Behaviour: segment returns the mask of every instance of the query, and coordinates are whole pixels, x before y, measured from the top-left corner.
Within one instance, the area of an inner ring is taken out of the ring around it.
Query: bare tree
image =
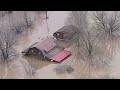
[[[13,12],[11,11],[0,11],[0,16],[2,17],[6,15],[7,14],[11,14]]]
[[[46,19],[48,19],[48,11],[45,11]]]
[[[0,36],[0,44],[1,56],[0,54],[1,58],[5,61],[2,62],[6,62],[4,63],[8,62],[8,60],[12,57],[16,55],[14,51],[15,51],[13,47],[15,45],[16,41],[15,34],[9,30],[3,30],[5,31],[1,31]]]
[[[79,61],[80,57],[79,59],[80,53],[80,49],[82,48],[80,48],[82,41],[81,43],[82,39],[83,38],[80,38],[84,30],[86,29],[87,25],[87,11],[71,11],[70,15],[67,20],[66,24],[71,25],[71,24],[77,27],[78,28],[78,32],[76,34],[77,38],[76,39],[77,43],[76,41],[77,45],[78,46],[72,47],[75,49],[72,51],[76,51],[73,53],[75,54],[71,62],[71,64],[79,64],[74,66],[78,67],[76,66],[80,67],[79,66],[80,61],[79,63],[80,59]]]
[[[7,68],[7,64],[11,61],[15,60],[15,59],[18,54],[14,47],[15,43],[16,43],[16,39],[15,35],[11,30],[7,30],[3,28],[0,30],[0,62],[3,66],[4,64],[6,75],[5,73],[4,78],[7,74],[8,69]]]
[[[104,45],[100,45],[103,46],[105,47],[103,48],[108,48],[109,51],[106,52],[110,52],[110,56],[111,55],[115,53],[115,48],[117,44],[119,47],[118,43],[119,41],[118,40],[120,36],[120,12],[118,11],[113,11],[109,12],[105,11],[95,11],[94,13],[93,11],[93,16],[94,24],[94,26],[95,24],[94,29],[98,31],[99,34],[100,32],[101,37],[100,35],[100,40],[103,41]],[[109,45],[109,49],[108,47]]]
[[[77,34],[78,38],[77,37],[78,41],[77,39],[78,42],[78,46],[80,46],[80,39],[79,41],[80,38],[79,37],[87,26],[88,25],[87,22],[87,13],[89,12],[85,11],[72,11],[70,17],[69,16],[68,21],[69,25],[70,23],[74,25],[78,28],[78,36]]]
[[[102,68],[107,67],[109,67],[109,62],[110,64],[111,58],[107,55],[109,54],[105,54],[103,48],[102,50],[99,46],[99,39],[98,41],[99,34],[94,35],[92,31],[91,33],[91,30],[86,30],[80,38],[82,38],[82,42],[80,46],[80,55],[81,59],[85,61],[85,63],[86,63],[80,71],[80,73],[81,77],[92,78],[90,77],[94,74],[96,74],[98,78],[100,77],[99,74],[98,69],[102,67]]]
[[[20,23],[22,24],[14,25],[13,25],[11,30],[12,30],[16,33],[14,34],[18,34],[17,35],[22,33],[23,32],[25,28],[24,29],[24,24]]]
[[[95,11],[97,12],[93,12],[93,16],[94,18],[93,19],[95,23],[96,27],[96,30],[101,31],[102,31],[107,34],[111,37],[114,36],[114,32],[118,31],[120,28],[120,13],[117,11],[112,11],[111,14],[105,11]]]
[[[84,75],[84,78],[91,78],[93,74],[94,71],[94,75],[95,73],[97,77],[99,77],[98,70],[101,67],[105,67],[109,66],[109,64],[111,60],[111,59],[108,55],[104,53],[104,50],[99,47],[99,40],[100,34],[94,30],[90,27],[89,26],[89,21],[87,17],[87,15],[88,15],[86,11],[73,11],[72,13],[72,17],[71,21],[73,22],[73,25],[77,26],[79,30],[78,37],[77,36],[78,42],[78,44],[79,48],[76,48],[80,50],[75,50],[73,51],[78,51],[77,53],[80,55],[77,55],[81,57],[76,59],[72,59],[77,61],[77,59],[79,59],[80,62],[79,63],[82,61],[84,61],[84,63],[83,68],[81,65],[81,68],[79,70],[79,77],[82,78],[83,78]],[[75,56],[74,58],[76,58]]]
[[[48,11],[45,11],[45,15],[47,16],[45,16],[47,29],[48,30],[48,34],[49,36],[49,31],[48,20],[49,19],[48,16]]]
[[[13,14],[9,14],[9,22],[11,23],[7,23],[11,26],[11,30],[13,30],[17,35],[22,33],[24,31],[29,28],[32,28],[33,26],[33,22],[29,14],[27,13],[30,13],[26,11],[22,11],[18,12],[16,10]]]
[[[28,28],[32,28],[34,23],[33,22],[29,16],[27,11],[24,11],[23,16],[23,17],[25,21],[25,26]]]
[[[46,25],[48,32],[48,37],[49,35],[49,30],[48,19],[49,19],[48,15],[48,11],[44,11],[45,13],[45,18],[44,18],[46,21]]]
[[[0,15],[2,18],[5,14],[5,11],[0,11]]]
[[[36,68],[34,68],[29,64],[30,63],[25,60],[21,60],[21,62],[25,71],[25,76],[27,77],[24,77],[29,79],[30,78],[35,78],[35,72],[36,74],[35,69]]]

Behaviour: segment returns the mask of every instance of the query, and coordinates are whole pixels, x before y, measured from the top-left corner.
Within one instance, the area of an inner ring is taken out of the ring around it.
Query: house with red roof
[[[56,41],[57,40],[51,37],[49,37],[40,42],[36,42],[36,43],[32,45],[21,53],[24,55],[36,57],[42,58],[44,60],[48,60],[56,62],[60,62],[64,60],[66,60],[64,59],[71,55],[71,52],[66,50],[62,47],[59,46],[55,43]]]

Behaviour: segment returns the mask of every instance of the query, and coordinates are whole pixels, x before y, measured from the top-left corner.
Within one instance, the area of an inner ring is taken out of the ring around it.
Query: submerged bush
[[[71,73],[75,70],[70,66],[69,65],[66,69],[66,72]]]
[[[74,70],[75,69],[71,66],[67,65],[60,65],[62,66],[58,66],[55,68],[55,72],[58,74],[62,74],[67,73],[69,74],[73,72]]]
[[[18,34],[22,33],[22,32],[24,29],[25,28],[21,25],[16,25],[18,26],[14,26],[12,30],[14,30],[16,34]]]

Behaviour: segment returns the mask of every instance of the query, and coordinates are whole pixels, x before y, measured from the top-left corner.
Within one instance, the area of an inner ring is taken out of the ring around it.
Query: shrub
[[[70,66],[69,65],[66,69],[66,72],[70,74],[71,73],[75,70]]]
[[[24,30],[24,25],[20,24],[15,26],[14,26],[12,30],[17,34],[19,34],[23,32]]]
[[[69,74],[73,72],[74,70],[71,66],[67,65],[60,65],[62,66],[58,66],[55,68],[55,72],[58,74],[62,74],[67,73]]]

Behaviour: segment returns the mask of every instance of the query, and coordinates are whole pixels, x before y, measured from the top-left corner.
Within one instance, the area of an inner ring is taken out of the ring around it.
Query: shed
[[[73,25],[69,25],[65,26],[60,29],[53,34],[54,37],[58,40],[69,41],[73,39],[71,38],[75,38],[74,37],[78,32],[78,28]]]

